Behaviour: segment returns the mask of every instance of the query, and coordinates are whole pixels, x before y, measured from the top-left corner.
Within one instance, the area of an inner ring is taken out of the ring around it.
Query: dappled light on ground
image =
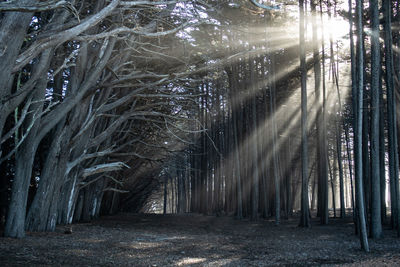
[[[349,218],[344,220],[332,219],[331,224],[323,227],[313,219],[311,230],[297,227],[298,218],[282,222],[279,228],[270,220],[251,221],[247,220],[240,221],[229,217],[218,217],[198,215],[141,215],[125,213],[114,216],[108,216],[91,223],[73,225],[73,234],[66,235],[62,226],[58,227],[54,233],[39,233],[29,234],[25,240],[0,238],[0,262],[8,266],[48,265],[103,266],[262,266],[313,265],[330,264],[344,266],[376,266],[381,263],[393,266],[400,263],[400,241],[392,231],[385,230],[385,239],[371,241],[371,254],[365,254],[359,248],[358,238],[354,234],[354,230]]]
[[[181,260],[180,260],[175,264],[178,266],[185,266],[193,264],[197,264],[205,262],[207,260],[204,258],[185,258]]]

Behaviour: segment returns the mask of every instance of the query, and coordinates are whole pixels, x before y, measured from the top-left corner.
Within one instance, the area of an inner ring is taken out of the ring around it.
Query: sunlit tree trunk
[[[251,104],[252,116],[252,132],[249,134],[253,137],[251,140],[252,143],[250,144],[252,152],[252,156],[251,154],[253,168],[252,169],[253,173],[252,174],[252,205],[251,216],[254,221],[258,218],[259,200],[259,177],[258,154],[258,138],[257,129],[258,131],[257,122],[257,106],[256,102],[257,94],[256,81],[254,71],[255,73],[254,67],[255,68],[253,61],[255,59],[249,58],[250,84],[250,92],[252,100]]]
[[[315,90],[316,123],[316,133],[317,139],[316,146],[317,176],[319,181],[318,192],[318,203],[320,214],[321,224],[327,224],[329,219],[328,200],[328,186],[327,163],[326,143],[325,132],[324,110],[323,103],[321,100],[321,64],[318,41],[317,26],[316,0],[312,0],[311,3],[312,18],[313,48],[314,68]]]
[[[270,183],[268,183],[269,174],[268,171],[269,169],[267,165],[268,165],[265,159],[262,162],[263,169],[262,170],[263,174],[262,179],[262,190],[263,208],[262,213],[263,211],[263,217],[266,218],[269,216],[269,187]],[[262,153],[262,158],[265,158],[266,153],[266,149],[267,143],[268,141],[266,137],[262,137],[262,145],[263,149],[261,153]],[[267,91],[266,89],[264,90],[263,101],[265,103],[267,103]],[[264,118],[268,118],[268,110],[266,107],[264,115]],[[263,62],[263,73],[265,74],[267,68]]]
[[[301,82],[301,156],[302,176],[301,199],[301,211],[300,226],[305,227],[310,227],[309,211],[308,196],[308,149],[307,134],[308,130],[307,123],[307,89],[306,85],[307,73],[306,66],[305,43],[305,35],[304,12],[304,0],[299,0],[300,26],[299,25],[300,43],[300,60]]]
[[[370,208],[371,200],[371,169],[370,148],[370,102],[371,94],[370,90],[367,90],[367,84],[366,79],[364,79],[363,108],[363,114],[362,147],[363,174],[364,199],[365,203],[366,217],[371,212]],[[365,46],[363,44],[364,56],[364,60],[366,57]],[[364,76],[365,78],[367,73],[364,69]],[[368,226],[369,220],[366,221]]]
[[[233,175],[232,188],[231,192],[232,196],[232,201],[237,203],[232,203],[232,207],[236,207],[236,217],[240,219],[243,218],[243,208],[242,210],[243,202],[242,204],[241,168],[239,150],[238,123],[238,110],[241,106],[239,104],[234,102],[235,94],[238,94],[238,87],[236,78],[238,73],[237,66],[232,65],[232,71],[229,78],[230,83],[230,93],[229,91],[230,98],[230,102],[232,117],[232,137],[233,145],[232,143],[233,159],[232,169]]]
[[[238,133],[237,135],[238,130],[236,118],[234,118],[233,125],[234,142],[234,146],[236,151],[234,152],[235,162],[235,167],[236,187],[237,212],[237,215],[236,215],[239,219],[243,217],[242,202],[242,198],[241,171],[240,167],[239,150]]]
[[[222,88],[218,79],[217,84],[217,89],[215,93],[215,98],[216,124],[216,128],[215,130],[216,134],[216,138],[215,138],[218,151],[216,157],[215,164],[217,165],[213,168],[216,169],[215,177],[214,190],[214,211],[218,213],[221,211],[222,183],[223,163],[222,159],[223,155],[223,132],[221,128],[223,124],[223,120],[224,116],[222,113],[221,108],[220,97],[220,93],[219,93]]]
[[[206,213],[207,209],[207,202],[206,204],[207,196],[207,175],[208,171],[207,166],[207,139],[206,134],[204,131],[201,136],[201,160],[200,167],[201,165],[200,178],[200,193],[199,204],[201,213]],[[201,99],[201,116],[203,127],[207,130],[207,102],[206,98],[207,98],[206,86],[203,82],[202,87],[202,91],[203,95]]]
[[[271,124],[272,148],[273,174],[274,178],[275,198],[275,224],[279,226],[280,220],[280,209],[281,205],[280,201],[281,197],[280,190],[281,192],[280,185],[280,174],[278,162],[277,139],[276,104],[276,93],[275,74],[276,76],[275,69],[275,58],[273,54],[275,52],[271,52],[270,59],[270,66],[269,71],[270,69],[269,86],[269,100]]]
[[[345,124],[341,122],[343,117],[342,110],[342,103],[339,83],[339,79],[338,75],[339,73],[339,69],[338,64],[334,64],[334,59],[332,55],[332,71],[334,82],[336,86],[338,101],[339,107],[338,105],[338,110],[336,113],[336,120],[335,124],[336,132],[336,144],[337,162],[339,170],[340,202],[340,217],[343,218],[345,217],[345,207],[344,186],[345,186],[344,181],[343,169],[342,154],[342,130],[341,126]],[[331,54],[333,54],[333,41],[331,37]],[[336,218],[336,212],[334,209],[335,215]],[[350,165],[350,159],[349,162]]]

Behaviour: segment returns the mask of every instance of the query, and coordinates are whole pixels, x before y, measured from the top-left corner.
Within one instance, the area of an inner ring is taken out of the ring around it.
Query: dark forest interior
[[[209,266],[358,264],[374,266],[386,259],[388,265],[400,264],[400,226],[399,139],[400,47],[400,2],[385,0],[298,0],[244,0],[224,1],[202,0],[155,1],[91,0],[0,1],[0,233],[0,261],[9,264],[134,265],[141,266],[190,265]],[[88,257],[76,262],[46,258],[50,253],[41,244],[52,241],[62,248],[70,242],[61,238],[74,238],[74,243],[88,247]],[[144,235],[143,256],[138,248],[131,259],[110,259],[134,246],[125,246],[126,238]],[[11,256],[12,251],[23,251],[25,244],[48,255]],[[93,251],[113,247],[111,258],[101,262]],[[164,247],[157,262],[141,259],[151,255],[151,247]],[[327,245],[327,258],[308,239],[318,242],[333,241]],[[175,238],[203,253],[186,255],[188,248],[174,242]],[[101,235],[114,232],[114,243],[102,242]],[[210,237],[200,248],[194,240],[202,235]],[[289,243],[276,243],[276,249],[266,252],[280,236]],[[86,237],[84,244],[75,237],[79,234]],[[91,238],[103,246],[91,247]],[[212,247],[221,253],[217,256],[211,253]],[[225,239],[229,247],[220,251]],[[350,240],[340,248],[340,241]],[[300,242],[294,248],[289,242]]]

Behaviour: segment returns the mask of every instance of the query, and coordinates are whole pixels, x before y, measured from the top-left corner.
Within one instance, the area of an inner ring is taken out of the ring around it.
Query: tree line
[[[310,227],[310,211],[316,210],[322,224],[328,224],[330,217],[346,217],[346,208],[351,208],[356,230],[364,250],[369,252],[368,237],[380,239],[383,235],[382,225],[388,223],[399,233],[399,203],[398,158],[396,106],[397,101],[398,57],[393,53],[398,45],[398,36],[392,29],[393,22],[398,20],[398,5],[389,1],[370,1],[369,8],[364,8],[362,1],[349,2],[350,12],[340,11],[349,24],[349,47],[346,51],[349,59],[348,70],[350,94],[340,79],[339,65],[346,66],[345,60],[339,58],[338,43],[330,36],[325,40],[323,31],[318,33],[317,25],[323,23],[322,16],[339,16],[338,1],[321,2],[310,1],[308,8],[303,1],[299,1],[299,37],[294,55],[290,48],[276,49],[285,45],[273,40],[267,30],[279,27],[279,20],[257,22],[264,25],[262,45],[250,43],[244,48],[247,52],[233,50],[229,60],[221,68],[213,70],[213,78],[199,85],[205,96],[199,98],[199,117],[207,132],[193,134],[194,145],[183,152],[190,160],[185,168],[186,180],[185,187],[180,187],[179,179],[175,189],[176,199],[183,194],[191,205],[184,210],[209,214],[227,214],[254,219],[273,216],[277,225],[282,217],[287,218],[296,210],[301,210],[299,226]],[[250,19],[246,23],[241,20],[242,27],[248,29],[258,23]],[[289,71],[292,60],[300,61],[293,69],[293,74]],[[237,34],[234,43],[247,38]],[[308,73],[313,73],[313,79],[306,78]],[[301,88],[301,92],[292,92],[297,87]],[[311,32],[311,37],[306,37],[306,31]],[[390,199],[389,210],[385,199]],[[290,100],[294,93],[297,101]]]

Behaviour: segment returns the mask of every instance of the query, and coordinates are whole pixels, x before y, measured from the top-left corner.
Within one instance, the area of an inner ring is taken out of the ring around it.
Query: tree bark
[[[336,143],[337,149],[337,158],[339,169],[339,173],[340,193],[340,217],[345,219],[346,215],[345,211],[346,209],[345,205],[344,186],[345,188],[344,179],[343,169],[342,154],[342,143],[340,127],[337,125],[340,123],[337,123]]]
[[[318,194],[320,195],[318,204],[320,212],[321,224],[327,224],[329,219],[328,200],[328,185],[327,162],[325,135],[324,107],[321,98],[321,62],[319,52],[317,25],[316,0],[311,1],[312,21],[313,56],[314,62],[315,97],[316,117],[316,133],[317,137],[316,148],[317,172],[317,176],[319,179]]]
[[[360,238],[361,246],[364,251],[369,252],[369,247],[368,243],[365,216],[363,182],[363,169],[362,152],[363,106],[364,69],[363,46],[362,42],[363,34],[363,25],[362,21],[363,7],[361,0],[356,0],[356,11],[357,45],[356,54],[357,52],[356,66],[357,80],[351,82],[356,83],[357,107],[354,109],[356,114],[355,119],[355,161],[356,189],[357,211],[360,233]]]
[[[4,100],[11,95],[12,84],[14,79],[14,75],[12,72],[12,68],[23,44],[26,32],[31,21],[32,13],[9,12],[5,14],[1,21],[0,28],[0,89],[0,137],[3,137],[3,128],[7,117],[14,107],[9,107]],[[21,4],[31,4],[35,2],[34,0],[20,0]],[[0,148],[0,157],[2,156],[1,147]]]
[[[280,175],[278,165],[277,137],[276,106],[276,93],[275,74],[276,76],[275,69],[275,58],[273,54],[275,52],[271,52],[271,56],[270,69],[271,76],[269,80],[270,96],[269,95],[270,103],[271,130],[272,142],[272,149],[273,171],[274,178],[275,198],[275,225],[280,225],[280,215],[281,205],[280,201],[281,197],[280,180]]]
[[[400,214],[399,209],[400,208],[399,201],[400,201],[399,194],[399,174],[398,167],[399,169],[398,154],[397,132],[396,103],[394,89],[394,79],[393,81],[394,72],[392,46],[392,39],[391,18],[392,14],[391,5],[391,1],[383,0],[383,6],[385,22],[384,27],[385,60],[386,72],[387,100],[388,126],[389,159],[390,194],[391,204],[391,220],[393,228],[397,228],[400,236],[400,227],[399,218]]]
[[[308,196],[308,144],[307,140],[308,138],[307,134],[308,130],[307,119],[307,89],[306,85],[307,73],[305,56],[305,41],[304,6],[304,0],[299,0],[300,24],[299,28],[300,38],[300,60],[301,82],[301,156],[302,176],[301,199],[301,212],[300,227],[310,227],[309,211]]]
[[[371,87],[371,156],[371,226],[370,230],[372,238],[381,238],[383,234],[381,220],[381,202],[380,179],[384,179],[384,177],[380,177],[380,145],[379,136],[380,94],[380,56],[379,33],[379,13],[378,0],[370,0],[371,24]]]
[[[39,130],[40,120],[40,113],[42,112],[44,103],[40,100],[44,99],[47,82],[47,76],[41,78],[36,87],[33,100],[38,102],[31,105],[30,111],[33,113],[26,119],[27,137],[18,149],[16,153],[16,170],[14,180],[12,186],[11,198],[4,235],[10,237],[21,238],[25,236],[24,229],[28,194],[32,173],[33,162],[39,142],[36,135]],[[41,57],[42,61],[49,63],[48,59],[52,53],[52,50],[46,50]]]

